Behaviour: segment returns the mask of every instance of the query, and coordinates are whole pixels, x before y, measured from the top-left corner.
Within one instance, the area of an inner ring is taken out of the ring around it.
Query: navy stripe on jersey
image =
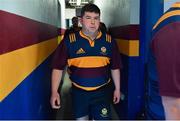
[[[163,14],[176,10],[180,10],[180,8],[178,7],[173,7],[169,9]]]
[[[152,35],[153,35],[161,29],[168,24],[175,22],[176,22],[180,21],[180,15],[174,15],[176,16],[172,16],[166,19],[159,24],[158,25],[153,31]]]
[[[78,85],[85,87],[97,87],[102,85],[108,82],[109,78],[107,77],[103,77],[89,78],[81,78],[77,76],[71,76],[70,79]]]

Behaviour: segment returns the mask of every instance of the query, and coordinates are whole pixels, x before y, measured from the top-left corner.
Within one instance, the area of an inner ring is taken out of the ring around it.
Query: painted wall
[[[65,0],[59,0],[59,2],[61,6],[61,11],[60,9],[61,13],[61,27],[62,29],[66,29],[66,25],[65,16]]]
[[[152,38],[152,29],[156,22],[160,17],[163,13],[163,9],[164,1],[162,0],[141,0],[140,19],[140,30],[141,28],[140,35],[140,39],[141,49],[140,47],[141,55],[141,62],[144,63],[144,72],[141,73],[144,75],[145,86],[146,92],[145,94],[146,98],[144,109],[146,116],[147,119],[150,120],[164,120],[164,114],[160,96],[159,97],[158,87],[158,83],[153,74],[154,73],[156,72],[154,66],[151,65],[147,60],[151,58],[147,57],[150,55],[149,52],[150,43]]]
[[[55,118],[53,110],[51,109],[49,101],[50,97],[51,70],[50,66],[51,60],[51,56],[58,44],[58,39],[60,22],[59,17],[60,19],[60,6],[57,0],[0,0],[0,28],[1,26],[0,35],[0,97],[0,120],[7,119],[11,120],[14,119],[18,120],[23,119],[51,119]]]
[[[139,24],[140,22],[140,0],[130,0],[130,24]]]
[[[76,9],[65,9],[65,19],[72,19],[72,17],[76,16]]]
[[[139,24],[139,16],[140,0],[103,0],[103,2],[99,0],[95,0],[94,3],[100,8],[102,13],[101,18],[102,21],[109,27],[113,27],[125,25],[132,24]]]
[[[61,15],[60,10],[60,6],[58,2],[58,0],[1,0],[0,3],[0,10],[2,10],[19,15],[32,19],[38,21],[49,24],[59,27],[61,26],[60,21],[60,17]]]
[[[178,2],[180,1],[178,0],[164,0],[164,12],[170,8],[173,3]]]
[[[101,10],[101,19],[107,26],[107,27],[111,26],[112,28],[112,26],[125,25],[130,23],[130,0],[103,0],[103,2],[99,0],[95,0],[94,2]]]

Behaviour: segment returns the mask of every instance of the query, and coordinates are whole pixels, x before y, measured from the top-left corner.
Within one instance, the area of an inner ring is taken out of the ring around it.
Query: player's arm
[[[122,68],[121,58],[120,55],[116,41],[113,39],[112,40],[112,48],[113,46],[112,51],[111,66],[111,73],[112,77],[115,87],[113,99],[114,104],[115,104],[119,103],[121,94],[120,89],[120,68]]]
[[[115,104],[119,103],[121,94],[120,89],[120,69],[113,69],[115,70],[111,70],[111,73],[112,77],[115,87],[114,93],[113,96],[113,100],[114,104]]]
[[[55,52],[52,60],[52,64],[51,66],[53,70],[52,69],[51,82],[51,97],[50,101],[52,108],[56,109],[60,108],[60,93],[59,95],[58,89],[60,85],[61,80],[63,72],[64,69],[67,64],[67,58],[68,58],[66,45],[65,44],[65,40],[63,39],[59,46],[57,48]]]
[[[51,100],[50,101],[52,108],[57,109],[59,109],[61,107],[60,102],[60,94],[58,93],[58,89],[61,81],[63,70],[61,70],[53,69],[51,79]]]

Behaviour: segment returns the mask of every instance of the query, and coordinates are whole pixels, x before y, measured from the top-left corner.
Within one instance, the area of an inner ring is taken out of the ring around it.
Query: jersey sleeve
[[[51,66],[54,70],[55,69],[64,70],[64,69],[67,64],[68,53],[67,49],[64,38],[56,49],[53,55]]]
[[[113,38],[112,40],[112,52],[111,65],[111,69],[118,69],[122,68],[122,65],[120,53],[116,42]]]

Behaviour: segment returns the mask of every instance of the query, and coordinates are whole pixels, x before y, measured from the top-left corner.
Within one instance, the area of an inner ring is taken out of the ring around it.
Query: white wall
[[[128,24],[130,19],[130,11],[129,11],[130,9],[129,0],[95,0],[94,2],[101,10],[101,19],[107,26],[107,27],[111,26],[124,25]]]
[[[131,0],[130,3],[130,24],[139,24],[140,22],[140,0]]]
[[[61,6],[61,28],[66,29],[66,25],[65,16],[65,0],[58,0]]]
[[[60,27],[60,6],[58,4],[58,0],[0,0],[0,10],[2,10],[13,13],[35,20],[46,23]]]
[[[164,0],[164,12],[168,10],[171,6],[172,4],[176,2],[180,2],[180,0]]]
[[[100,8],[102,13],[101,16],[101,20],[109,27],[119,26],[131,24],[139,24],[139,17],[140,10],[139,12],[140,6],[140,0],[95,0],[94,3]]]
[[[68,19],[72,19],[72,17],[76,16],[76,10],[74,9],[65,9],[65,18]]]

